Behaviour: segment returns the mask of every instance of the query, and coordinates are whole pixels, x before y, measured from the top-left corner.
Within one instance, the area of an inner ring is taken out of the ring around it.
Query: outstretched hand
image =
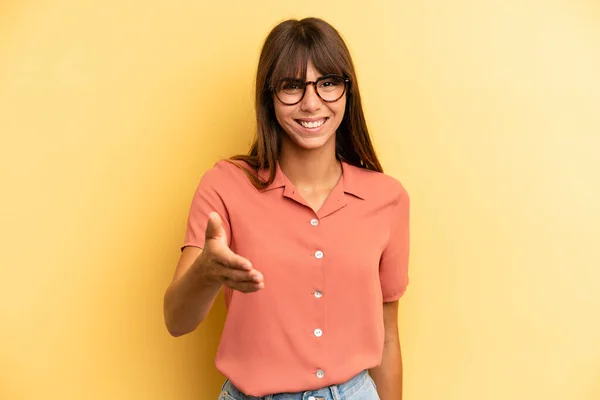
[[[247,259],[234,253],[229,247],[227,243],[227,235],[222,225],[222,221],[217,212],[210,213],[205,235],[205,245],[199,260],[198,266],[202,269],[203,276],[210,282],[220,283],[232,289],[245,293],[256,292],[264,287],[264,279],[262,273],[252,267],[252,263]]]

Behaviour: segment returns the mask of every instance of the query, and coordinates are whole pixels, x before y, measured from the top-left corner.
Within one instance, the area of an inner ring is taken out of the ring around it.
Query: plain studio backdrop
[[[403,181],[412,199],[412,239],[409,289],[401,300],[400,329],[404,358],[406,400],[596,400],[600,398],[600,22],[600,3],[592,0],[425,1],[284,1],[220,2],[172,0],[47,1],[3,0],[0,4],[0,269],[0,398],[4,400],[97,399],[216,399],[223,379],[212,364],[226,312],[220,295],[209,318],[195,333],[176,339],[169,336],[163,324],[162,297],[178,258],[190,202],[201,175],[220,158],[246,151],[253,134],[253,83],[259,51],[267,32],[282,19],[318,15],[338,27],[353,53],[370,130],[386,172]]]

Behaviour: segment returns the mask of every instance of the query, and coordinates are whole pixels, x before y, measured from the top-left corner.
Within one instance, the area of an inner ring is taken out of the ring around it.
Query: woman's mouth
[[[328,119],[327,117],[319,120],[310,121],[300,120],[296,120],[297,123],[303,127],[307,129],[317,129],[321,127]]]

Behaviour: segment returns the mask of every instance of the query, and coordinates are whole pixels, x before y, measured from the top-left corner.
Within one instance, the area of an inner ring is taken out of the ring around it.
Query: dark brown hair
[[[318,18],[307,18],[300,20],[286,20],[274,27],[265,40],[259,59],[256,80],[255,105],[257,124],[256,137],[247,155],[236,155],[229,160],[242,160],[249,164],[255,171],[249,171],[242,167],[254,185],[261,190],[273,182],[276,174],[276,165],[280,151],[281,135],[285,133],[278,123],[275,114],[272,87],[285,77],[298,77],[305,81],[308,61],[311,60],[316,70],[323,74],[337,74],[349,79],[346,107],[344,116],[336,134],[336,158],[355,166],[376,171],[383,172],[371,142],[362,108],[355,70],[349,51],[338,31],[328,23]],[[262,181],[256,174],[257,169],[269,169],[269,178],[267,182]]]

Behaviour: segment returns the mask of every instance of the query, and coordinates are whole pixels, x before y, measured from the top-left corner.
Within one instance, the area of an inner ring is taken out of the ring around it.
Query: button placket
[[[317,247],[317,249],[315,249],[314,256],[317,260],[322,260],[324,257],[324,252]],[[323,334],[322,329],[318,328],[313,329],[313,334],[315,338],[321,338]],[[319,226],[320,222],[318,218],[312,218],[309,222],[311,226],[315,228]],[[323,291],[317,289],[312,293],[316,299],[320,299],[323,295]],[[324,376],[324,372],[322,369],[318,369],[315,374],[318,379],[322,379]],[[317,233],[321,229],[314,231],[316,237],[321,236]],[[320,263],[316,265],[323,266],[322,261],[317,261]],[[318,240],[315,243],[318,247],[320,240],[316,239]],[[323,274],[323,270],[319,270],[321,271],[316,274]],[[322,343],[323,342],[320,341],[324,339],[317,339]]]

